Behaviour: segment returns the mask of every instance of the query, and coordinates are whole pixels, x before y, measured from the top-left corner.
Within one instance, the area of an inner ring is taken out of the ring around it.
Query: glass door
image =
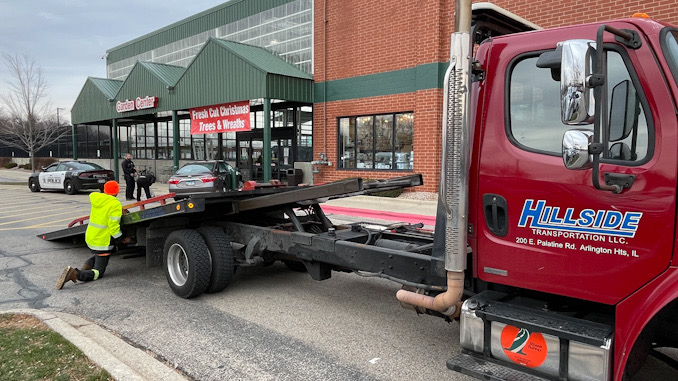
[[[251,167],[250,140],[243,140],[238,142],[238,168],[243,178],[243,181],[248,181],[252,179],[251,172]]]
[[[257,181],[262,181],[264,177],[263,166],[263,139],[253,138],[251,141],[251,156],[253,178]]]

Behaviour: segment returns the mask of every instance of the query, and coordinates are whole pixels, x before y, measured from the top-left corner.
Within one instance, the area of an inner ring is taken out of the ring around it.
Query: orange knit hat
[[[117,195],[119,192],[119,186],[117,182],[115,181],[109,181],[105,183],[104,188],[104,193],[110,195]]]

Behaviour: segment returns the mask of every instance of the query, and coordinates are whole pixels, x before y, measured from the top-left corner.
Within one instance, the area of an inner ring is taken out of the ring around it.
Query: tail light
[[[217,178],[214,176],[211,176],[207,177],[202,177],[201,180],[204,183],[212,182],[216,181]]]
[[[179,183],[179,179],[174,178],[170,178],[168,181],[169,184],[171,184],[175,185]]]

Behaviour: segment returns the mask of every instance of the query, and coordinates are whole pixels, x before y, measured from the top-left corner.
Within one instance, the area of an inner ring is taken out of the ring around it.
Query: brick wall
[[[498,0],[493,3],[530,21],[544,28],[548,28],[630,17],[635,13],[642,12],[647,14],[654,19],[678,25],[678,9],[674,0],[645,1],[633,0],[576,0],[568,2],[558,2],[542,0]]]
[[[339,1],[315,1],[314,28],[314,76],[316,83],[415,67],[422,64],[448,61],[450,36],[453,31],[454,15],[454,0],[343,0]],[[434,192],[438,189],[441,155],[442,90],[432,89],[412,93],[314,104],[314,160],[323,151],[333,165],[319,167],[321,172],[315,175],[315,182],[328,182],[349,177],[386,178],[407,174],[412,172],[359,171],[337,170],[337,117],[409,111],[414,111],[414,173],[422,173],[425,185],[414,190]],[[540,0],[500,0],[493,3],[545,28],[627,17],[637,12],[644,12],[658,20],[678,24],[678,8],[673,0],[648,1],[594,0],[563,2]],[[323,7],[327,2],[327,14]]]
[[[450,28],[453,23],[452,0],[429,0],[407,1],[385,0],[344,0],[327,2],[327,15],[324,14],[324,1],[316,1],[314,18],[315,31],[314,68],[316,81],[327,81],[413,67],[423,63],[446,61],[448,56],[447,47],[441,48],[443,40],[449,41]],[[327,60],[327,69],[325,72],[325,53]]]
[[[322,82],[415,67],[422,64],[448,61],[449,54],[449,37],[453,23],[453,1],[441,0],[398,1],[392,0],[346,0],[327,2],[327,14],[323,13],[325,1],[315,1],[315,24],[314,75],[316,82]],[[425,185],[416,190],[436,192],[438,187],[441,155],[440,126],[442,115],[442,90],[432,89],[414,93],[314,104],[314,159],[322,152],[326,153],[333,166],[319,166],[321,172],[315,175],[315,182],[324,182],[359,176],[366,178],[389,178],[413,173],[408,171],[400,172],[337,170],[337,118],[345,116],[414,111],[415,136],[414,141],[414,173],[423,173]]]

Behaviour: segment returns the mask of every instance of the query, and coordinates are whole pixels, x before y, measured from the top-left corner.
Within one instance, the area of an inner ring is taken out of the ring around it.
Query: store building
[[[119,169],[119,158],[126,152],[132,153],[136,163],[152,168],[161,175],[187,160],[223,158],[238,166],[247,179],[284,178],[288,168],[303,167],[315,183],[359,176],[365,178],[386,178],[422,172],[425,185],[416,190],[437,192],[441,158],[442,81],[449,58],[450,35],[453,31],[454,0],[423,0],[413,1],[371,0],[316,1],[310,0],[233,0],[106,51],[107,78],[88,78],[72,110],[71,119],[77,132],[76,158],[107,160],[112,168]],[[668,1],[651,1],[642,5],[597,0],[576,6],[545,1],[519,2],[504,0],[495,4],[544,28],[628,16],[641,10],[662,21],[678,22],[678,11]],[[196,131],[200,111],[249,106],[249,128],[225,128],[218,131]]]

